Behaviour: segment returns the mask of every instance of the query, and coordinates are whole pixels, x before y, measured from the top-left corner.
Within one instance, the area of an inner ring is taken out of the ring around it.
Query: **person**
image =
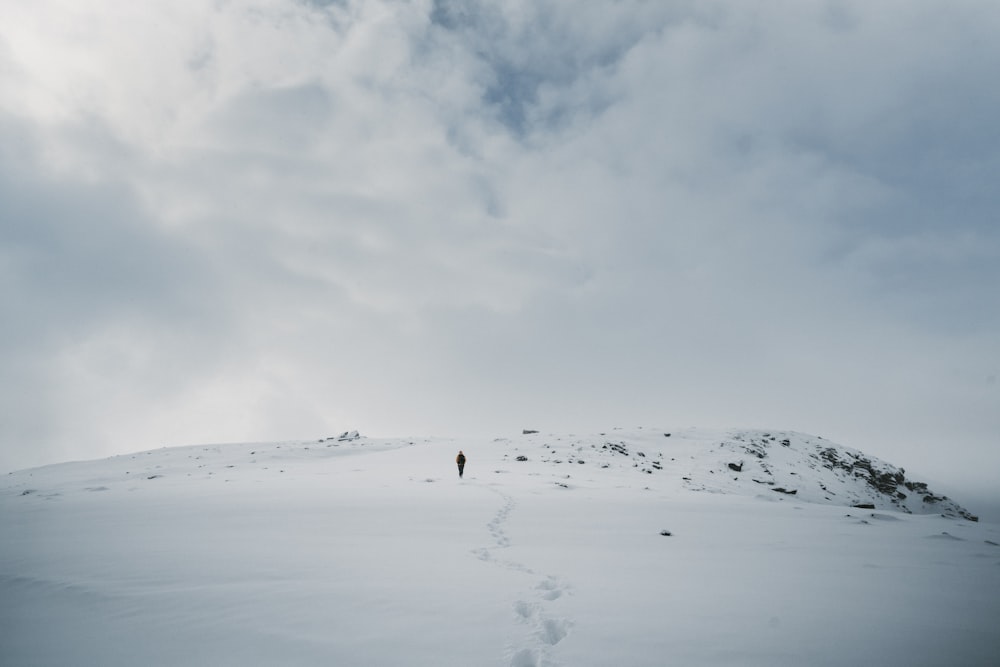
[[[463,452],[460,450],[456,458],[456,460],[458,467],[459,477],[462,478],[464,473],[464,467],[466,462],[466,458]]]

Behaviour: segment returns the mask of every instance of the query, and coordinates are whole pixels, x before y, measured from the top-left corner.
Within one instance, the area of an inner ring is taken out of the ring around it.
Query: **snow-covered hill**
[[[794,432],[742,430],[725,431],[690,429],[678,432],[649,432],[640,429],[629,432],[620,430],[584,438],[530,435],[533,443],[542,445],[537,455],[545,462],[576,464],[596,463],[602,470],[611,467],[630,468],[658,478],[666,477],[687,489],[738,494],[774,493],[794,496],[806,502],[895,510],[919,514],[939,514],[976,521],[975,516],[945,496],[936,496],[924,483],[906,479],[905,470],[855,450],[817,437]]]
[[[469,444],[507,463],[518,463],[518,469],[563,487],[582,482],[589,484],[626,480],[636,485],[636,476],[648,475],[641,484],[738,495],[774,494],[794,497],[799,501],[921,514],[934,514],[976,521],[977,517],[947,497],[935,495],[925,483],[907,479],[903,469],[816,436],[784,431],[691,429],[676,431],[639,428],[586,435],[544,434],[530,430],[516,436]],[[354,431],[316,441],[200,446],[155,450],[99,461],[76,463],[11,474],[9,488],[50,497],[42,482],[48,472],[61,481],[67,473],[82,480],[92,471],[91,487],[141,479],[221,477],[229,479],[254,470],[265,471],[284,465],[301,465],[350,452],[373,452],[430,443],[430,439],[369,439]],[[462,439],[451,439],[460,447]]]
[[[538,667],[605,665],[993,665],[1000,649],[1000,531],[888,464],[817,437],[779,431],[616,429],[589,435],[528,433],[493,439],[370,439],[351,432],[323,440],[179,447],[14,472],[0,479],[0,665],[404,665]],[[468,457],[465,479],[459,480],[453,459],[460,448]]]

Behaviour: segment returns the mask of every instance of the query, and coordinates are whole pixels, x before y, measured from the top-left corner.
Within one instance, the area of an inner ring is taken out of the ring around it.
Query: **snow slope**
[[[493,440],[335,438],[321,441],[174,448],[10,473],[0,483],[0,665],[403,665],[531,667],[541,665],[996,665],[1000,647],[1000,531],[887,464],[813,436],[782,432],[638,429],[589,435],[528,434]],[[460,448],[469,456],[465,480],[458,480],[453,458]]]

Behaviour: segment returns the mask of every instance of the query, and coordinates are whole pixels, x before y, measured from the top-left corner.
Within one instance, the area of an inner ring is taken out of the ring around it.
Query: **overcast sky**
[[[368,435],[512,435],[524,428],[578,432],[624,427],[732,426],[800,430],[856,447],[928,478],[987,486],[1000,480],[1000,9],[996,2],[789,2],[480,0],[214,0],[210,1],[0,0],[0,470],[171,445],[320,437],[351,428]]]

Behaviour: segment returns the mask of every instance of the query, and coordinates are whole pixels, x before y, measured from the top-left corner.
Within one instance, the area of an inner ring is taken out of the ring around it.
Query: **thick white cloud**
[[[998,199],[991,180],[1000,167],[999,94],[991,79],[1000,64],[1000,12],[983,3],[648,3],[297,1],[89,3],[0,3],[0,296],[10,322],[2,333],[4,467],[171,443],[308,436],[348,427],[386,434],[489,432],[525,427],[606,428],[616,423],[743,424],[821,432],[916,470],[985,479],[977,460],[996,463],[1000,360]]]

